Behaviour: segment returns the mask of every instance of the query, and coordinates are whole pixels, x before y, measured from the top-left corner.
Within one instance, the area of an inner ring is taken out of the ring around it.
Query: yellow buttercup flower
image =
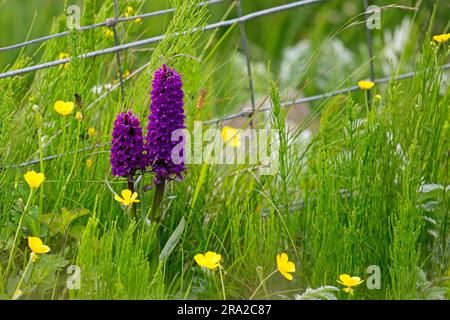
[[[221,136],[224,141],[228,144],[233,147],[238,147],[241,145],[240,136],[239,130],[235,128],[228,126],[226,126],[222,128],[221,132]]]
[[[132,206],[133,203],[141,202],[138,199],[137,201],[138,193],[134,192],[133,194],[132,191],[128,189],[126,189],[121,192],[122,197],[118,196],[120,195],[116,195],[115,194],[114,199],[126,206]]]
[[[142,22],[142,19],[141,18],[137,18],[136,20],[135,18],[135,23],[138,24]]]
[[[278,270],[286,279],[291,280],[293,279],[293,275],[289,274],[296,271],[295,265],[293,262],[289,261],[288,256],[286,253],[282,253],[277,255],[277,266]]]
[[[66,59],[70,57],[68,53],[62,52],[60,52],[58,57],[60,61],[61,60]],[[68,65],[67,63],[64,64],[59,67],[64,67],[62,68],[67,69]]]
[[[129,70],[125,70],[123,73],[123,78],[127,78],[130,74],[130,71]]]
[[[450,33],[445,34],[437,35],[433,36],[433,40],[439,43],[443,43],[447,42],[450,38]]]
[[[93,168],[92,167],[94,162],[92,158],[88,158],[86,161],[86,167],[89,169]]]
[[[341,274],[338,281],[337,282],[347,287],[342,289],[344,290],[343,291],[350,294],[353,294],[353,288],[351,287],[354,287],[362,283],[364,281],[360,279],[360,277],[355,276],[351,277],[350,275],[346,274]]]
[[[134,11],[133,7],[131,6],[127,6],[126,12],[125,13],[125,17],[131,17],[133,15]]]
[[[12,300],[17,300],[21,297],[23,293],[20,289],[16,289],[12,298]]]
[[[59,60],[61,60],[69,58],[69,54],[64,52],[60,52],[62,53],[59,53]]]
[[[375,84],[374,82],[370,81],[360,81],[359,80],[358,85],[361,90],[369,90],[373,88]]]
[[[76,120],[81,121],[83,120],[83,115],[79,110],[77,113],[76,111],[75,118]]]
[[[44,245],[41,239],[37,237],[28,237],[28,243],[29,247],[35,255],[36,254],[41,254],[46,253],[50,251],[50,249],[48,246]]]
[[[56,112],[63,116],[69,115],[73,111],[74,107],[74,103],[72,102],[56,101],[54,105],[54,108]]]
[[[88,136],[91,138],[95,137],[97,134],[97,132],[95,128],[91,127],[88,130]]]
[[[103,35],[104,33],[105,37],[110,38],[114,36],[114,32],[109,28],[105,27],[103,30]]]
[[[218,267],[220,266],[221,256],[221,255],[211,251],[209,251],[204,254],[198,253],[200,254],[195,255],[194,259],[199,266],[212,270],[214,270]]]
[[[35,189],[39,188],[42,183],[44,182],[45,178],[44,174],[42,173],[37,173],[34,171],[29,171],[25,173],[24,178],[27,183],[31,189]]]

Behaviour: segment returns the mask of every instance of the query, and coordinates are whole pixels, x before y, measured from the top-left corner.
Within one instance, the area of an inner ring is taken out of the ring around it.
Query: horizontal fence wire
[[[142,19],[148,18],[161,15],[172,13],[175,11],[175,8],[171,8],[163,10],[156,11],[128,17],[123,17],[111,18],[107,19],[103,22],[98,23],[86,26],[81,26],[77,31],[83,31],[90,30],[102,27],[108,27],[114,24]],[[54,34],[37,38],[12,45],[4,47],[0,47],[0,51],[6,51],[15,49],[34,44],[66,36],[70,34],[70,30]],[[202,6],[215,4],[220,3],[226,0],[212,0],[210,1],[202,2],[198,5]]]
[[[282,108],[286,108],[297,104],[311,102],[321,100],[356,91],[361,90],[357,84],[343,89],[332,91],[327,93],[300,98],[292,101],[286,101],[281,104]],[[46,161],[53,160],[68,155],[82,152],[107,146],[109,144],[106,143],[102,144],[98,144],[62,154],[57,154],[45,157],[41,160]],[[418,72],[409,72],[395,76],[397,77],[387,76],[382,78],[374,79],[374,83],[379,84],[387,83],[391,80],[398,81],[414,77]],[[246,112],[241,112],[231,115],[202,122],[205,124],[214,124],[244,116],[248,116],[254,111],[244,111]],[[36,164],[40,162],[40,159],[34,159],[32,160],[10,166],[10,168],[20,168]],[[121,85],[117,84],[88,106],[88,108],[111,92],[119,87]],[[124,79],[125,81],[142,71],[146,69],[147,64],[132,72],[130,76]],[[267,112],[271,110],[270,108],[260,108],[255,111],[255,113],[262,112]],[[443,65],[442,70],[446,70],[450,69],[450,63]]]
[[[326,93],[300,98],[290,101],[283,102],[281,105],[282,108],[290,107],[296,104],[312,102],[315,101],[333,97],[339,95],[361,90],[358,85],[354,85],[346,88]],[[382,78],[374,79],[373,82],[379,84],[388,83],[392,79],[396,81],[410,78],[415,76],[417,72],[408,72],[394,77],[388,76]],[[243,111],[238,113],[223,117],[206,121],[205,120],[205,124],[211,124],[234,119],[239,117],[248,116],[254,112],[252,111]],[[272,110],[267,107],[265,108],[261,108],[255,111],[257,112],[266,112]],[[450,69],[450,63],[443,65],[442,70],[446,70]]]
[[[314,4],[323,2],[327,0],[302,0],[258,11],[236,18],[215,23],[209,24],[201,29],[195,28],[189,31],[182,32],[182,35],[200,31],[208,31],[218,29],[224,27],[231,26],[240,22],[244,22],[275,13]],[[90,52],[77,56],[78,59],[85,59],[128,49],[158,42],[164,39],[166,35],[157,36],[108,48]],[[0,73],[0,79],[14,76],[39,70],[53,67],[70,62],[73,58],[69,57],[69,58],[62,59],[23,68],[9,71],[4,73]],[[178,36],[181,34],[175,34],[171,36]]]

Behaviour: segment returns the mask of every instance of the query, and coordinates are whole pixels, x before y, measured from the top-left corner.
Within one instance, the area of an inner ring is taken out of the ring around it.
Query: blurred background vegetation
[[[267,78],[275,79],[279,85],[282,100],[290,100],[297,97],[313,95],[353,85],[359,80],[369,78],[369,59],[366,41],[363,1],[326,0],[320,3],[305,6],[265,16],[246,22],[247,35],[256,95],[258,103],[268,96]],[[446,33],[449,28],[448,14],[450,7],[449,1],[429,0],[404,0],[394,1],[382,0],[375,3],[383,9],[381,15],[381,29],[373,29],[375,78],[412,71],[432,15],[433,7],[437,6],[433,30],[434,34]],[[229,114],[249,105],[249,94],[245,63],[241,44],[239,26],[204,32],[198,45],[199,58],[209,57],[201,67],[208,76],[208,94],[213,97],[209,102],[212,112],[202,115],[203,119]],[[113,0],[90,1],[89,11],[83,8],[84,1],[66,0],[0,0],[0,47],[66,30],[64,7],[73,4],[80,5],[82,14],[82,25],[102,22],[113,15]],[[66,38],[54,40],[0,53],[0,70],[4,71],[22,66],[16,59],[21,55],[27,65],[58,59],[60,52],[56,52],[48,59],[48,48],[70,47],[70,41]],[[167,14],[144,19],[140,22],[120,23],[117,28],[121,44],[164,34],[173,14]],[[150,60],[157,43],[120,52],[125,70],[131,72]],[[120,16],[124,16],[128,6],[133,8],[132,15],[174,7],[170,0],[153,1],[133,0],[120,0]],[[237,17],[233,0],[227,0],[210,6],[208,24]],[[107,28],[100,28],[93,31],[81,32],[81,37],[94,40],[90,51],[114,46],[114,40],[103,35]],[[241,0],[244,14],[292,2],[285,0]],[[108,75],[99,77],[98,85],[117,81],[117,71],[113,54],[95,60],[110,62],[104,71]],[[312,103],[312,108],[316,108],[317,103]]]
[[[263,17],[249,21],[246,25],[252,60],[257,61],[263,61],[270,60],[273,66],[279,67],[282,61],[284,49],[292,46],[305,39],[310,40],[313,50],[319,46],[327,36],[352,19],[362,20],[361,16],[357,17],[363,10],[363,1],[328,0],[321,3],[298,8]],[[69,5],[76,4],[82,8],[84,1],[66,0],[0,0],[0,28],[1,32],[0,43],[1,47],[21,42],[28,39],[44,36],[50,34],[52,22],[59,16],[64,14],[65,3]],[[440,2],[434,27],[436,33],[442,33],[449,28],[448,14],[450,7],[450,3],[446,1],[418,0],[403,0],[395,1],[381,0],[372,3],[381,7],[394,4],[410,7],[420,7],[417,19],[422,28],[411,34],[417,37],[421,37],[431,14],[434,4]],[[388,35],[401,25],[404,18],[413,19],[414,11],[399,8],[387,10],[382,13],[382,30],[374,30],[375,44],[379,50],[391,40]],[[365,34],[364,25],[356,25],[349,28],[337,36],[342,43],[353,52],[364,54]],[[147,18],[138,26],[140,39],[162,34],[170,20],[168,15]],[[286,0],[242,0],[243,14],[291,2]],[[171,7],[170,1],[166,0],[150,1],[135,1],[119,0],[141,8],[140,12],[147,12],[164,9]],[[233,1],[229,0],[222,3],[210,6],[211,15],[209,22],[219,21]],[[3,69],[14,62],[21,50],[18,49],[0,53],[0,68]],[[235,28],[225,41],[229,47],[239,47],[240,40],[239,29]],[[26,47],[25,52],[31,54],[36,51],[39,45]],[[105,2],[114,2],[109,0],[96,0],[99,9]],[[230,10],[229,18],[236,17],[236,10]],[[224,28],[219,31],[219,35],[224,33],[228,30]]]

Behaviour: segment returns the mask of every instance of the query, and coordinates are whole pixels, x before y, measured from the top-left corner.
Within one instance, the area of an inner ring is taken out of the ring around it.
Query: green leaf
[[[336,292],[340,290],[336,287],[332,286],[324,286],[314,289],[308,288],[303,294],[299,295],[295,295],[295,300],[337,300],[337,299],[336,295],[332,292]]]
[[[186,223],[184,217],[182,217],[182,218],[176,229],[174,231],[168,240],[160,254],[159,258],[161,261],[167,259],[167,258],[171,253],[174,249],[181,237],[184,231]]]

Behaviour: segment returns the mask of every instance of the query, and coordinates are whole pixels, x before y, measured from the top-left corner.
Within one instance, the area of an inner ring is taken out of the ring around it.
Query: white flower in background
[[[384,34],[384,46],[382,51],[382,55],[383,59],[386,63],[382,63],[381,65],[384,74],[389,74],[398,68],[398,66],[402,54],[406,45],[410,38],[411,29],[412,23],[409,17],[405,17],[399,26],[397,26],[393,32],[389,29],[385,29]]]
[[[285,85],[289,84],[293,77],[293,75],[299,75],[303,72],[308,60],[311,50],[311,45],[309,40],[305,40],[298,42],[295,46],[284,49],[283,54],[282,61],[280,69],[280,81]],[[291,84],[294,86],[296,84]]]
[[[112,88],[112,84],[108,83],[107,84],[101,85],[99,85],[92,87],[91,91],[94,95],[95,94],[99,95],[104,92],[102,91],[107,91],[111,89]]]
[[[308,67],[312,63],[317,70],[314,80],[314,86],[324,91],[328,91],[333,89],[345,80],[349,74],[353,71],[355,58],[353,53],[338,39],[332,39],[321,47],[317,59],[313,61],[311,59],[315,53],[312,49],[311,44],[309,40],[303,40],[297,43],[295,46],[286,48],[283,52],[283,56],[280,71],[280,78],[283,89],[296,88],[302,80],[302,77]],[[338,59],[339,63],[335,63]]]
[[[421,193],[428,193],[435,190],[444,190],[444,188],[442,185],[433,183],[431,184],[423,184],[419,187],[418,192]]]

